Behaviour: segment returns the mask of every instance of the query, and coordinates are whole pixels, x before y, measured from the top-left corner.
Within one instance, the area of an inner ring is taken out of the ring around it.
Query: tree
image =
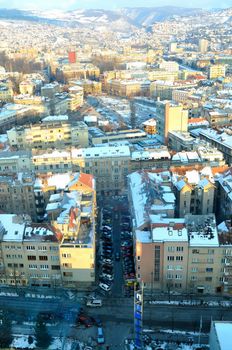
[[[35,332],[36,344],[37,348],[42,349],[44,349],[43,350],[48,348],[51,342],[51,337],[48,332],[47,329],[45,321],[44,321],[40,315],[38,315],[35,328]]]
[[[7,313],[5,312],[1,312],[0,315],[0,348],[9,348],[13,340],[12,331],[12,326],[11,321]]]
[[[28,343],[29,345],[33,344],[34,341],[33,336],[29,335],[28,338]]]

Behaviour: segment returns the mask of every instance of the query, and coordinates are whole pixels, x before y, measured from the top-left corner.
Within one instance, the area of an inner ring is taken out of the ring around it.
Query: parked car
[[[105,341],[103,333],[103,329],[100,327],[98,327],[97,334],[97,343],[100,344],[104,344]]]
[[[106,292],[110,291],[111,287],[110,286],[106,284],[101,282],[99,285],[99,287],[105,291],[108,291]]]
[[[113,263],[111,259],[103,259],[102,263],[103,261],[103,263],[108,265],[112,265],[112,263]]]
[[[88,300],[86,304],[86,306],[91,307],[101,307],[102,305],[102,300],[100,299],[94,299],[92,300]]]
[[[100,278],[103,278],[110,281],[113,281],[114,277],[113,279],[113,275],[105,273],[102,273],[100,276]]]
[[[115,259],[116,261],[120,261],[120,252],[116,252],[115,255]]]

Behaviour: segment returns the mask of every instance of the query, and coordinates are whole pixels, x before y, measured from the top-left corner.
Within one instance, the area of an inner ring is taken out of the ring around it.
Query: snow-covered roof
[[[53,116],[48,116],[42,119],[42,122],[47,122],[62,121],[68,121],[69,117],[68,119],[68,115],[57,115]]]
[[[194,246],[196,247],[200,246],[213,247],[218,247],[219,245],[218,234],[216,226],[215,214],[211,214],[209,215],[186,215],[185,220],[186,218],[186,224],[188,231],[189,234],[190,246]]]
[[[232,326],[232,322],[230,321],[225,322],[225,321],[218,322],[214,321],[214,325],[217,337],[217,340],[219,344],[221,350],[231,350],[231,340]]]
[[[169,226],[165,226],[167,227],[156,227],[152,229],[152,240],[157,242],[168,242],[168,241],[172,242],[179,241],[184,242],[188,242],[188,236],[187,229],[184,227],[179,229],[175,229]]]
[[[79,149],[75,149],[71,150],[72,158],[81,158],[79,157],[88,158],[95,158],[114,157],[123,157],[121,156],[129,157],[130,155],[130,148],[127,146],[112,147],[108,146],[110,147],[96,147]]]

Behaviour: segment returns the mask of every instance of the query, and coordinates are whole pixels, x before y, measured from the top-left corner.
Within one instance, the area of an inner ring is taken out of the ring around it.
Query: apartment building
[[[188,132],[184,132],[172,131],[168,133],[168,144],[171,150],[173,150],[179,152],[183,150],[186,151],[191,151],[194,147],[195,140]]]
[[[170,292],[174,290],[182,292],[213,293],[225,291],[224,278],[224,270],[225,263],[224,259],[225,248],[220,245],[216,224],[215,215],[210,213],[205,215],[193,215],[189,214],[177,219],[175,213],[175,209],[177,201],[171,185],[172,180],[170,171],[160,172],[156,171],[150,172],[140,171],[128,175],[129,203],[132,217],[134,240],[135,261],[136,275],[138,281],[144,283],[146,287],[154,289],[164,290]]]
[[[19,127],[15,127],[6,132],[7,134],[10,145],[19,149],[42,149],[57,148],[61,149],[73,146],[80,147],[87,147],[89,142],[88,139],[88,128],[86,124],[82,121],[71,124],[68,120],[68,117],[65,115],[61,115],[57,116],[51,116],[44,118],[40,124],[27,125]]]
[[[29,215],[0,214],[0,280],[2,284],[13,285],[24,285],[54,287],[62,285],[68,287],[89,287],[95,280],[95,232],[96,198],[95,183],[93,175],[81,174],[64,174],[37,179],[35,186],[35,193],[37,208],[42,204],[42,197],[45,205],[45,209],[43,219],[46,219],[46,223],[32,224]]]
[[[11,88],[6,84],[1,84],[0,82],[0,102],[9,102],[13,100],[13,92],[12,88]]]
[[[128,97],[139,96],[149,96],[150,94],[150,82],[149,80],[141,79],[125,80],[113,79],[115,80],[111,80],[107,81],[106,87],[106,91],[110,94],[118,96]]]
[[[168,133],[171,131],[175,131],[186,132],[188,127],[188,111],[184,109],[182,105],[173,102],[167,101],[161,101],[156,103],[156,114],[155,118],[157,123],[157,134],[162,143],[168,144]]]
[[[34,82],[30,80],[24,80],[26,81],[22,81],[19,85],[20,94],[27,95],[27,94],[29,95],[33,95],[35,91],[36,86]]]
[[[90,144],[94,146],[101,145],[99,144],[104,144],[121,141],[128,141],[132,143],[133,143],[147,139],[147,133],[139,129],[130,129],[115,131],[109,132],[105,132],[100,129],[96,127],[91,127],[93,128],[89,128],[89,136]]]
[[[0,283],[4,285],[27,286],[25,285],[34,286],[55,287],[62,284],[60,270],[59,247],[59,242],[55,230],[51,228],[48,224],[32,224],[30,218],[25,215],[21,216],[18,216],[14,214],[0,214],[0,243],[2,255],[2,262],[0,272]]]
[[[6,213],[23,214],[28,214],[35,222],[37,218],[36,211],[36,207],[34,193],[34,183],[35,179],[34,176],[29,173],[17,173],[11,176],[7,175],[3,176],[0,176],[0,208],[2,212]]]
[[[217,65],[210,65],[209,70],[209,79],[213,79],[222,78],[226,76],[226,69],[225,65],[215,64]]]
[[[214,212],[214,200],[215,190],[214,177],[210,168],[204,168],[200,171],[196,170],[186,171],[184,174],[182,170],[178,175],[178,167],[177,172],[172,174],[172,179],[174,188],[174,192],[176,197],[176,213],[177,217],[183,217],[189,213],[193,214],[198,215],[208,214]]]
[[[228,165],[231,166],[232,164],[232,135],[230,135],[230,133],[225,131],[223,132],[218,131],[213,129],[201,129],[199,133],[199,137],[218,149],[218,150],[222,152],[225,160]]]
[[[31,156],[31,152],[27,151],[19,151],[15,152],[5,151],[7,152],[4,151],[0,152],[0,175],[6,175],[15,174],[21,172],[26,172],[30,173],[32,169]]]
[[[75,112],[76,111],[82,106],[84,102],[83,97],[84,93],[84,89],[82,87],[78,86],[74,86],[69,88],[69,109],[71,112]]]
[[[81,173],[74,177],[65,187],[66,191],[51,195],[48,203],[46,207],[46,213],[50,222],[62,236],[60,244],[60,265],[63,284],[70,287],[88,286],[95,282],[95,227],[96,205],[96,200],[95,181],[92,175],[85,174]]]
[[[217,199],[216,204],[216,208],[217,216],[219,219],[219,221],[230,220],[232,217],[232,167],[227,170],[219,175],[219,174],[215,177],[216,191]]]
[[[189,89],[192,89],[197,87],[198,86],[197,82],[193,81],[174,81],[176,82],[159,80],[151,83],[150,90],[150,96],[156,99],[158,98],[161,100],[171,100],[174,92],[179,90],[183,91],[185,88],[188,93],[189,93]]]
[[[68,82],[71,87],[70,88],[78,87],[83,89],[83,92],[84,96],[93,95],[100,95],[102,92],[102,83],[99,81],[95,81],[87,79],[86,79],[78,81],[79,80],[71,80]]]

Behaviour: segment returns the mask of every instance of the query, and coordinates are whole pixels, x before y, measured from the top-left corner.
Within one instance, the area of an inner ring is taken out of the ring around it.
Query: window
[[[35,250],[35,246],[27,246],[26,249],[29,250]]]
[[[53,270],[60,270],[60,265],[52,265],[51,268]]]
[[[208,254],[214,254],[214,249],[208,249]]]
[[[28,258],[27,256],[28,260],[36,260],[36,256],[28,256]]]
[[[212,277],[205,277],[205,281],[210,282],[212,281]]]
[[[29,264],[29,269],[37,269],[37,265],[35,264]]]
[[[178,265],[174,268],[178,271],[179,271],[183,270],[183,266],[179,265]]]
[[[40,265],[40,269],[42,270],[46,270],[49,269],[49,265]]]
[[[213,268],[206,268],[206,272],[213,272]]]
[[[176,248],[177,252],[183,252],[184,248],[179,246]]]
[[[137,256],[137,260],[140,261],[140,256]]]
[[[71,258],[71,254],[63,253],[62,256],[64,258]]]
[[[198,268],[197,267],[193,267],[191,270],[191,272],[198,272]]]
[[[168,252],[174,252],[175,251],[175,247],[171,246],[168,246],[168,250],[167,248]]]
[[[173,265],[167,265],[167,270],[174,270],[174,269]]]
[[[200,250],[199,252],[199,249],[193,249],[192,252],[192,254],[199,254]]]
[[[179,274],[176,274],[175,277],[177,279],[182,279],[183,276]]]
[[[175,285],[175,288],[182,288],[182,284],[180,283],[175,283],[174,287]]]
[[[73,275],[73,273],[71,272],[63,272],[63,276],[66,277],[72,277]]]
[[[51,256],[51,261],[59,261],[59,256]]]
[[[183,261],[183,256],[176,256],[176,261]]]
[[[47,261],[48,259],[48,257],[46,256],[39,256],[39,260],[42,261]]]
[[[58,247],[56,246],[50,246],[50,251],[58,251]]]
[[[192,263],[199,263],[199,259],[197,258],[193,258],[192,261]]]
[[[214,263],[214,259],[212,258],[207,258],[207,263]]]
[[[196,281],[197,280],[197,276],[191,276],[191,281]]]
[[[174,261],[174,256],[168,256],[167,259],[169,261]]]
[[[137,278],[140,279],[141,277],[141,275],[139,274],[137,274]]]
[[[167,279],[173,279],[173,274],[168,273],[167,275]]]
[[[70,263],[63,263],[63,267],[66,268],[72,268],[72,264]]]
[[[39,246],[38,249],[40,251],[46,251],[47,249],[47,247],[45,246]]]

